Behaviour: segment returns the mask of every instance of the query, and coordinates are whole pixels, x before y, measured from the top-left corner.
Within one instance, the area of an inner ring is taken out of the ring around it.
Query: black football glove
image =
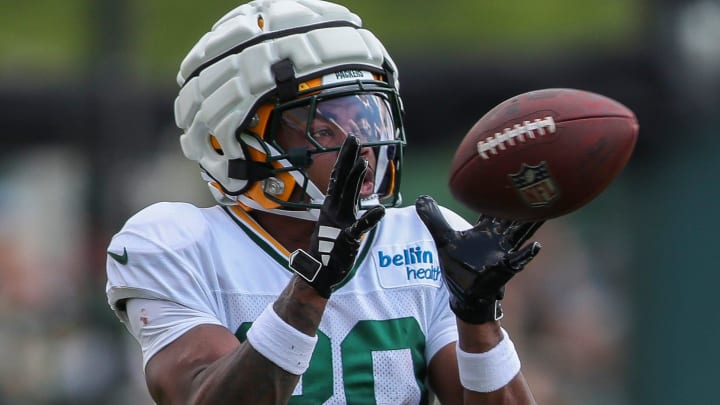
[[[356,137],[348,136],[342,146],[332,172],[325,199],[320,211],[318,222],[311,238],[309,253],[299,249],[292,253],[290,260],[290,268],[316,289],[321,296],[329,298],[334,287],[342,283],[348,276],[354,264],[362,235],[376,226],[385,213],[383,206],[375,206],[365,212],[360,218],[356,219],[359,195],[368,164],[359,154],[360,146]]]
[[[430,232],[438,249],[442,266],[442,274],[450,292],[450,306],[456,316],[467,323],[478,324],[498,320],[503,316],[500,301],[504,296],[504,288],[506,283],[537,255],[541,247],[540,243],[533,242],[523,247],[524,244],[545,221],[523,222],[500,220],[482,215],[473,228],[462,231],[456,231],[450,227],[434,200],[428,196],[420,196],[416,202],[416,211]]]

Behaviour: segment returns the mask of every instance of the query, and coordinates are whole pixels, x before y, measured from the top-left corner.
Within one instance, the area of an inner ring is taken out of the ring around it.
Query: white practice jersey
[[[351,275],[331,296],[319,327],[317,344],[309,367],[294,392],[290,403],[317,404],[369,403],[388,404],[416,404],[428,401],[426,373],[430,359],[442,347],[457,340],[455,318],[448,305],[448,293],[442,280],[438,254],[430,234],[412,207],[387,209],[385,217],[364,239]],[[250,326],[268,304],[274,301],[289,282],[292,273],[288,266],[289,253],[238,207],[199,208],[185,203],[158,203],[144,209],[128,220],[122,230],[114,236],[109,246],[107,294],[110,306],[124,322],[128,322],[123,303],[128,299],[139,298],[174,302],[203,315],[197,323],[215,323],[228,328],[243,342]],[[144,364],[156,353],[178,336],[178,328],[160,328],[165,336],[142,348]],[[458,215],[444,209],[445,216],[456,229],[466,228],[470,225]]]

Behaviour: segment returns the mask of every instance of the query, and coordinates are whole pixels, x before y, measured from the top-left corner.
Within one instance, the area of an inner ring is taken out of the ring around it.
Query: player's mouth
[[[374,193],[374,181],[375,175],[374,168],[369,166],[365,174],[361,188],[360,193],[360,198],[366,198],[370,196]]]

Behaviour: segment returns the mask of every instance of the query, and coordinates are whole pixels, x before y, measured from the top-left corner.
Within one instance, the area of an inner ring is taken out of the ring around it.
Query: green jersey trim
[[[235,211],[226,206],[221,206],[228,215],[255,243],[259,247],[264,251],[290,273],[294,273],[289,267],[289,252],[244,211],[240,209],[236,210],[244,214],[241,218]],[[349,275],[342,283],[337,285],[336,290],[340,289],[352,279],[356,273],[359,266],[366,258],[376,234],[377,226],[370,231],[364,239],[354,265]]]

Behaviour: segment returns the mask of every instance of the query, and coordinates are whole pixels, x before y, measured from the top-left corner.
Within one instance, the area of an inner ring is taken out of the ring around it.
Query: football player
[[[400,185],[405,137],[397,67],[379,40],[346,7],[318,0],[258,0],[239,6],[224,16],[197,42],[182,63],[177,79],[181,89],[175,103],[176,124],[184,131],[179,140],[186,157],[197,162],[218,204],[209,208],[171,202],[153,204],[131,217],[108,245],[107,292],[109,304],[141,346],[147,384],[152,397],[160,404],[368,403],[417,404],[439,400],[445,404],[522,404],[535,402],[520,370],[520,361],[508,334],[499,325],[504,285],[538,253],[539,243],[525,243],[541,223],[517,223],[482,217],[474,227],[427,196],[418,197],[415,206],[400,208]]]

